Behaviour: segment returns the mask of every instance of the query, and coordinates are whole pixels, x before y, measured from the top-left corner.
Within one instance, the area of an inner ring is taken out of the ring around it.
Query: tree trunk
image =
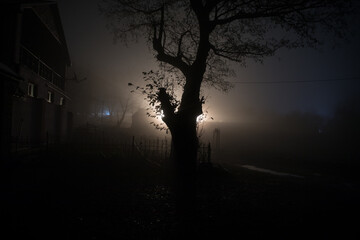
[[[200,88],[203,71],[199,74],[198,71],[188,75],[184,89],[180,105],[177,112],[175,112],[176,108],[171,102],[171,96],[167,93],[165,88],[159,88],[158,96],[164,115],[163,120],[171,131],[173,148],[173,162],[174,183],[176,198],[176,209],[179,223],[178,236],[182,236],[187,237],[187,235],[193,233],[196,213],[196,187],[197,183],[196,178],[197,160],[198,140],[196,130],[196,117],[202,114],[202,100],[199,99]]]
[[[175,123],[170,130],[172,135],[174,159],[174,172],[175,177],[174,181],[176,198],[176,209],[180,228],[179,231],[185,234],[192,231],[195,222],[196,208],[196,176],[197,160],[198,140],[196,132],[196,117],[191,117],[177,116]]]

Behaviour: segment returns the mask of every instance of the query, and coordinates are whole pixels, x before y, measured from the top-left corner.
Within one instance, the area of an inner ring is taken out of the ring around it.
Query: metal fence
[[[164,165],[171,158],[172,147],[171,138],[165,137],[164,138],[156,137],[134,136],[128,135],[124,136],[119,132],[115,132],[109,133],[96,126],[89,125],[77,131],[69,138],[64,142],[59,140],[59,136],[47,134],[45,143],[44,141],[40,144],[32,142],[28,139],[13,139],[13,150],[17,151],[22,149],[36,146],[51,147],[61,144],[71,145],[72,148],[79,149],[90,153],[100,151],[106,153],[110,152],[118,154],[125,158],[141,157],[157,165]],[[199,164],[211,162],[211,148],[210,143],[200,143],[198,150],[198,162]]]

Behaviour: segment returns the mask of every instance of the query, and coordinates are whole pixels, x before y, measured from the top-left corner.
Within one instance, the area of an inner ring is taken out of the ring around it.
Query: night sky
[[[294,111],[315,113],[325,117],[331,117],[337,106],[350,97],[360,93],[360,44],[360,17],[353,17],[350,29],[350,34],[347,41],[335,40],[330,36],[326,36],[328,42],[317,50],[311,49],[280,50],[274,57],[265,58],[263,64],[248,61],[247,68],[234,64],[234,69],[238,76],[228,80],[235,82],[234,87],[228,94],[204,88],[204,95],[208,97],[207,102],[204,107],[215,120],[227,122],[244,121],[251,115],[264,112],[289,113]],[[120,43],[114,44],[112,35],[106,27],[106,19],[100,15],[98,8],[98,0],[58,0],[61,17],[70,54],[75,71],[87,76],[93,83],[93,87],[88,89],[99,98],[106,96],[129,96],[128,81],[140,85],[143,71],[149,71],[157,66],[152,51],[142,42],[131,44],[127,47]],[[130,95],[133,103],[132,112],[141,107],[146,107],[146,103],[137,95]],[[296,83],[277,83],[281,81],[301,81]],[[84,88],[88,87],[89,81],[81,83]],[[339,79],[335,81],[323,81],[321,80]],[[336,47],[332,48],[335,41],[337,43]],[[300,82],[315,80],[315,82]]]

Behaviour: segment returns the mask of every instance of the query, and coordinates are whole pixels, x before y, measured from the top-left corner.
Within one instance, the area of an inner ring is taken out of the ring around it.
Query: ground
[[[2,239],[173,239],[176,227],[175,212],[172,192],[164,170],[129,151],[125,152],[112,149],[105,149],[94,146],[80,147],[63,146],[59,148],[45,149],[19,154],[3,167],[2,194]],[[199,167],[196,224],[193,235],[199,239],[260,239],[274,237],[278,239],[325,239],[337,237],[343,239],[355,239],[360,237],[358,226],[360,190],[358,181],[329,176],[306,176],[302,178],[287,176],[279,176],[253,171],[225,163],[211,168],[205,166]]]

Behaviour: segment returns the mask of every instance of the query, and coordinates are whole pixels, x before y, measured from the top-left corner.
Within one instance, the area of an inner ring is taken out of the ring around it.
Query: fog
[[[205,87],[201,91],[206,100],[203,107],[205,120],[197,125],[201,143],[215,145],[213,137],[214,129],[220,129],[220,142],[219,151],[213,156],[213,160],[219,162],[236,162],[246,164],[255,164],[272,168],[303,169],[305,162],[311,162],[315,165],[325,162],[343,162],[341,152],[347,152],[349,162],[356,163],[359,154],[353,149],[355,137],[358,133],[356,122],[359,110],[359,101],[357,96],[360,90],[359,72],[360,66],[357,60],[360,50],[358,43],[360,39],[358,28],[359,18],[354,16],[347,40],[331,39],[317,49],[306,48],[280,51],[273,57],[265,58],[263,63],[248,62],[245,67],[231,64],[237,76],[227,79],[234,86],[226,93]],[[75,2],[60,0],[59,7],[73,63],[68,73],[69,78],[77,74],[78,79],[87,79],[79,82],[69,80],[68,89],[71,100],[69,106],[74,114],[74,123],[76,127],[92,126],[109,132],[109,139],[116,132],[120,134],[125,132],[128,137],[133,136],[151,139],[172,139],[169,132],[157,130],[151,123],[155,120],[146,116],[148,103],[144,100],[144,96],[138,93],[130,93],[129,82],[139,86],[144,86],[141,73],[155,68],[156,64],[150,50],[141,40],[127,46],[114,42],[111,34],[106,27],[106,19],[98,13],[97,1]],[[162,119],[154,119],[160,124]]]
[[[359,41],[360,35],[358,30],[359,18],[355,17],[351,20],[354,24],[349,26],[349,35],[346,40],[335,39],[325,35],[326,42],[317,49],[302,48],[290,50],[285,49],[278,51],[274,57],[265,58],[263,63],[247,62],[246,67],[235,64],[230,64],[237,75],[227,80],[233,83],[233,88],[227,93],[223,93],[204,86],[202,93],[207,99],[204,107],[216,121],[230,122],[241,121],[246,118],[249,111],[267,111],[284,114],[296,111],[313,113],[326,117],[332,116],[337,106],[349,96],[357,94],[360,88],[359,77],[360,62],[356,60],[360,53]],[[139,86],[144,85],[141,72],[156,69],[156,64],[151,51],[141,39],[136,43],[129,43],[127,47],[119,42],[114,42],[112,33],[107,28],[106,18],[100,14],[96,0],[88,1],[74,1],[59,0],[59,8],[73,64],[72,71],[91,79],[74,87],[69,86],[69,92],[73,88],[80,88],[84,93],[100,99],[109,98],[126,99],[131,98],[133,111],[142,108],[147,108],[147,104],[141,96],[129,95],[130,90],[126,84],[130,82]],[[72,95],[74,104],[78,104],[78,98],[85,99],[75,91]],[[284,81],[294,81],[294,83],[277,83]],[[69,77],[73,76],[70,70]]]
[[[340,171],[339,166],[346,168],[351,166],[357,169],[359,162],[359,152],[356,147],[358,143],[359,129],[358,123],[359,119],[359,96],[350,96],[347,100],[338,105],[332,117],[326,117],[313,113],[296,111],[289,113],[259,112],[254,111],[246,113],[248,117],[239,122],[232,122],[222,123],[209,121],[201,124],[202,132],[201,140],[205,142],[210,142],[213,146],[217,145],[214,136],[214,129],[220,129],[220,147],[215,159],[221,163],[230,162],[233,164],[249,164],[272,169],[285,169],[289,172],[299,172],[304,171],[308,174],[313,174],[323,171],[327,168]]]

